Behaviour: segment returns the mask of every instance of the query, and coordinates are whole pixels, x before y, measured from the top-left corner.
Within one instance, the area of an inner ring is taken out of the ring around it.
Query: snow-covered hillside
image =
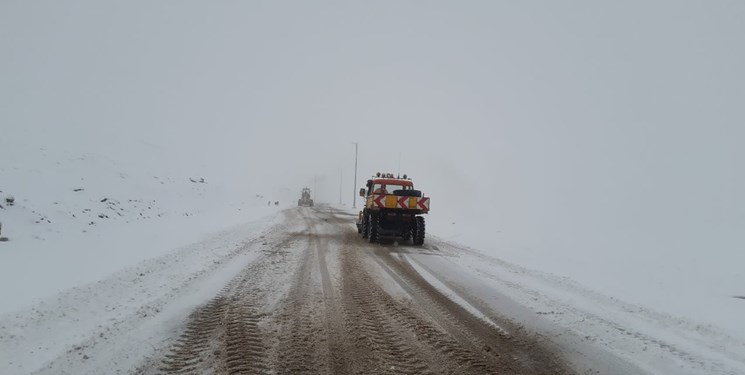
[[[271,197],[262,192],[237,192],[219,181],[211,181],[208,176],[167,169],[150,155],[143,155],[149,148],[139,147],[133,160],[118,160],[92,152],[63,150],[51,143],[46,144],[7,136],[0,138],[0,220],[5,241],[0,244],[0,313],[7,312],[64,289],[97,280],[124,267],[198,240],[208,233],[218,231],[242,222],[252,220],[277,210],[274,204],[266,206]]]

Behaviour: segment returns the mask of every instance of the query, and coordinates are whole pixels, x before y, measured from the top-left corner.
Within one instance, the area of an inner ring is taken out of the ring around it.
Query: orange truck
[[[358,216],[357,223],[358,232],[364,238],[368,239],[370,243],[380,242],[381,237],[399,237],[405,242],[412,240],[414,245],[423,245],[425,236],[425,221],[422,215],[429,213],[430,199],[422,195],[421,191],[414,189],[413,181],[404,174],[402,177],[387,173],[377,173],[373,178],[368,180],[366,187],[360,190],[360,196],[365,198],[365,206]]]

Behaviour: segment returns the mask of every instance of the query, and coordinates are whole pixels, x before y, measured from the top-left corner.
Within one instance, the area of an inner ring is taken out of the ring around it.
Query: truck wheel
[[[379,238],[380,218],[378,214],[372,214],[369,221],[368,225],[369,229],[369,238],[368,238],[370,243],[374,243],[379,242]]]
[[[420,246],[423,245],[425,236],[425,221],[423,216],[417,216],[415,220],[415,226],[413,235],[414,235],[413,241],[414,245]]]
[[[369,232],[369,214],[364,214],[363,217],[361,229],[362,238],[368,238]]]

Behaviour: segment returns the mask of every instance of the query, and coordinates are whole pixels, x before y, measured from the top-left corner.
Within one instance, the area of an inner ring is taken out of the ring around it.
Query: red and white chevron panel
[[[378,194],[372,196],[371,203],[372,207],[396,209],[404,209],[421,210],[425,212],[429,211],[430,207],[430,197],[414,197],[390,195],[376,195]]]

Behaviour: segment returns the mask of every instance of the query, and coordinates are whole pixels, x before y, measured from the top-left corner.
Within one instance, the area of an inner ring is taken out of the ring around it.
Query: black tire
[[[376,243],[380,241],[380,235],[379,231],[380,227],[380,216],[376,214],[371,214],[370,219],[368,225],[369,231],[368,235],[368,239],[370,243]]]
[[[413,231],[413,244],[419,246],[423,245],[425,237],[425,222],[424,217],[418,215],[415,219],[415,227]]]
[[[365,213],[364,215],[363,213],[363,218],[362,222],[361,229],[362,238],[368,238],[369,234],[369,214]]]

